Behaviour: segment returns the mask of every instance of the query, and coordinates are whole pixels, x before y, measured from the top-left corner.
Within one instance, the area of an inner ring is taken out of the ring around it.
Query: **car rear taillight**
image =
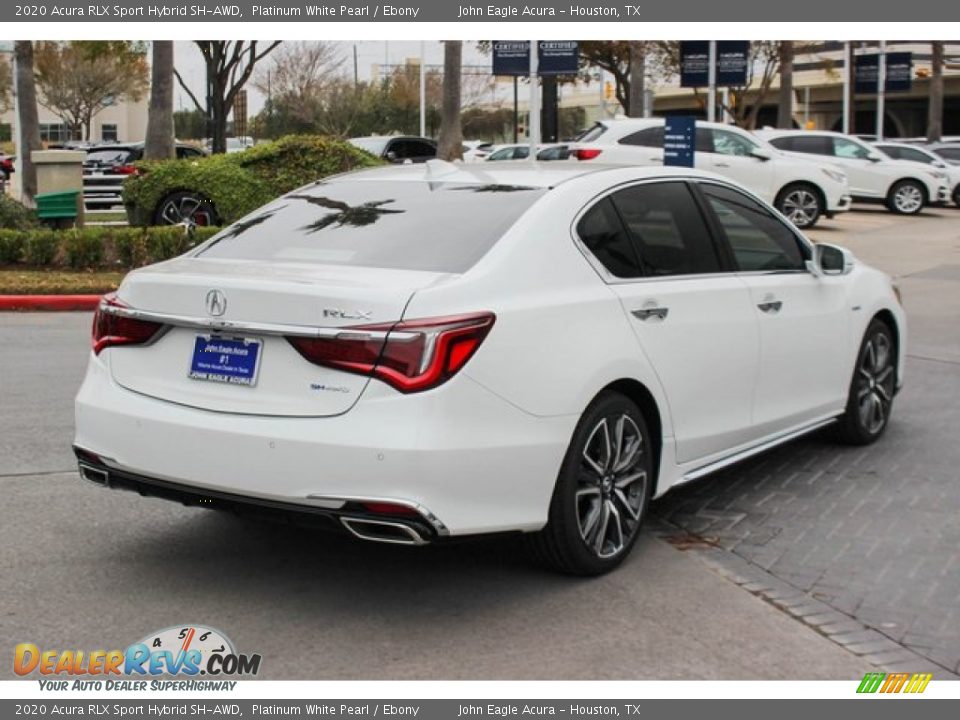
[[[92,347],[94,354],[98,355],[104,349],[115,346],[144,344],[153,338],[163,325],[159,323],[137,319],[120,313],[128,307],[117,299],[114,293],[104,296],[94,316],[92,331]]]
[[[287,337],[289,341],[298,352],[311,363],[380,379],[401,392],[410,393],[430,389],[445,382],[459,371],[473,355],[488,333],[496,318],[491,312],[474,314],[406,321],[395,323],[344,328],[342,332],[331,338]]]
[[[114,166],[111,170],[112,174],[129,175],[137,174],[138,170],[134,165],[130,164],[125,164]]]
[[[419,516],[419,512],[414,508],[396,503],[386,502],[361,502],[359,504],[362,509],[372,514],[408,517]]]
[[[594,159],[601,155],[602,151],[601,149],[591,148],[579,148],[573,150],[573,154],[577,159],[582,161]]]

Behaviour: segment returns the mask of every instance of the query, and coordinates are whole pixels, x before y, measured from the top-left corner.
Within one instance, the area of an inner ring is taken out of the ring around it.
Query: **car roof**
[[[630,170],[633,178],[642,179],[689,177],[718,178],[716,174],[683,167],[640,166],[586,162],[545,162],[487,163],[471,164],[433,160],[425,163],[379,167],[347,173],[328,179],[332,181],[387,181],[445,183],[476,185],[495,185],[531,187],[548,189],[578,178],[601,173]]]

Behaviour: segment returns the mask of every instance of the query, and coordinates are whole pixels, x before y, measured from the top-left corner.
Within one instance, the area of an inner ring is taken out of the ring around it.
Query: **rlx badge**
[[[372,319],[372,311],[360,310],[349,311],[340,309],[325,308],[323,311],[323,317],[327,318],[350,319],[354,319],[367,320]]]

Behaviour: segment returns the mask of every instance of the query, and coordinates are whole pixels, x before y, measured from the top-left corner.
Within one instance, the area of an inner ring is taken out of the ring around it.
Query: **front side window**
[[[805,266],[805,255],[797,238],[789,227],[760,204],[739,192],[718,185],[704,184],[703,192],[725,235],[737,265],[741,271],[786,271],[803,270]]]
[[[280,198],[224,229],[198,250],[199,257],[369,267],[453,273],[463,273],[481,258],[528,209],[547,192],[544,188],[504,185],[346,179],[332,182],[320,182]]]
[[[714,152],[718,154],[734,156],[750,156],[757,145],[748,139],[738,134],[724,130],[714,129],[712,132],[713,136]]]
[[[687,185],[682,182],[664,182],[639,185],[618,191],[611,196],[614,205],[629,233],[642,271],[647,276],[670,276],[718,272],[721,268],[716,250],[700,212]]]
[[[900,152],[899,159],[914,161],[926,164],[930,164],[934,162],[934,158],[919,150],[911,148],[897,148]]]
[[[850,159],[867,159],[870,151],[864,146],[845,138],[833,137],[834,155],[838,157]]]

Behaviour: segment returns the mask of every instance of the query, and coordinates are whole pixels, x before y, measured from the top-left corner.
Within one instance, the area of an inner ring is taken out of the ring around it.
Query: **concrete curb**
[[[0,295],[0,311],[52,311],[56,312],[75,311],[92,311],[97,307],[103,295]]]

